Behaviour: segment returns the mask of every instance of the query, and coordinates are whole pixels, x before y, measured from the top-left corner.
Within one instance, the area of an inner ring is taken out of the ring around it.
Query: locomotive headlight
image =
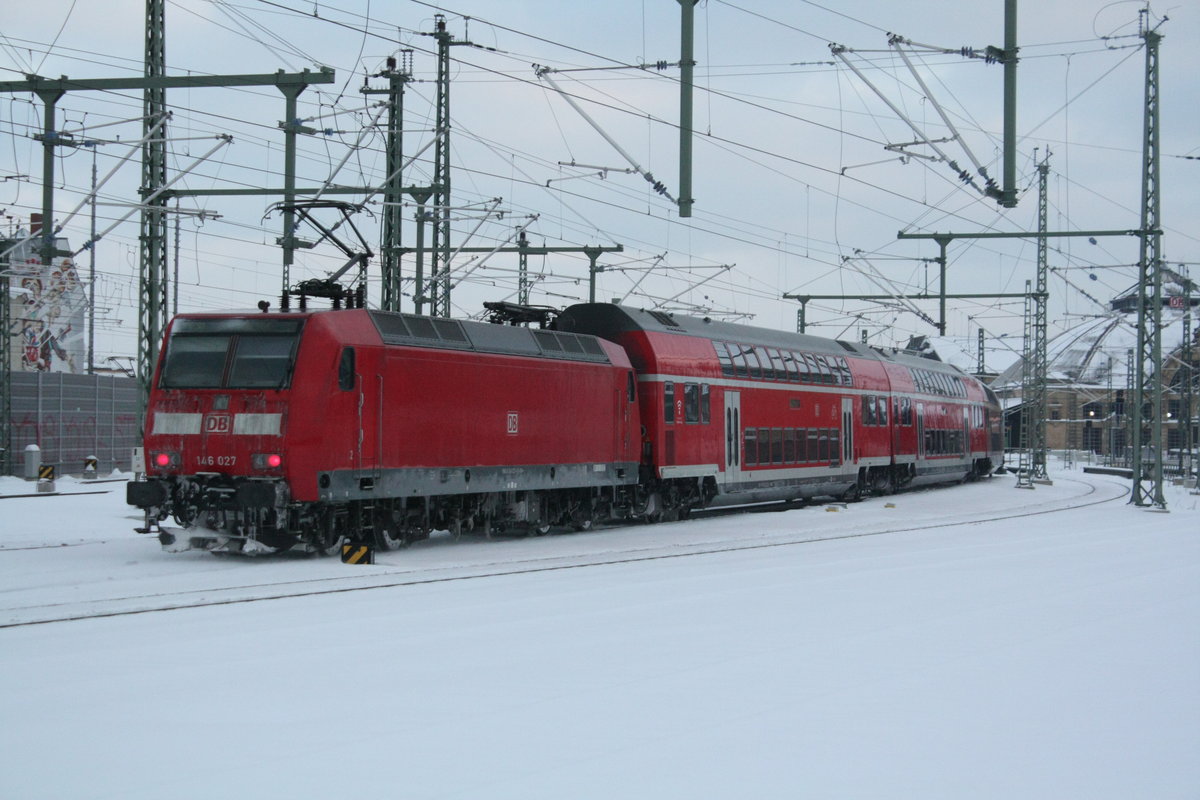
[[[179,466],[179,453],[168,451],[161,451],[153,454],[151,460],[153,466],[159,469],[167,469]]]
[[[252,464],[255,469],[276,469],[282,466],[282,455],[273,453],[271,454],[252,454]]]

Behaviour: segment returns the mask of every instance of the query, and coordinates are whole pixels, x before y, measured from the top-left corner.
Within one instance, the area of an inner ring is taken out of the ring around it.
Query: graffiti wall
[[[140,443],[138,408],[139,388],[137,382],[129,378],[100,375],[73,375],[62,373],[31,372],[13,374],[12,380],[11,444],[14,451],[9,466],[14,474],[21,474],[23,467],[23,450],[30,444],[39,445],[43,464],[55,464],[60,474],[77,474],[82,471],[85,457],[96,456],[101,474],[116,468],[129,471],[131,449]]]
[[[12,371],[83,374],[87,367],[86,333],[87,295],[74,263],[69,257],[58,257],[47,267],[36,253],[37,239],[29,239],[16,246],[8,255],[10,279],[10,361]],[[69,246],[64,238],[56,241],[57,250],[66,250]],[[20,233],[15,240],[26,238]]]

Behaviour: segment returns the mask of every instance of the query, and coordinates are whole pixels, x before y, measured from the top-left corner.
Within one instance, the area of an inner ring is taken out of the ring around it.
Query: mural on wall
[[[11,368],[18,371],[84,373],[87,366],[86,339],[86,320],[87,296],[73,261],[68,257],[57,257],[47,267],[35,251],[35,239],[27,239],[25,234],[19,233],[16,240],[25,239],[8,254],[10,277]],[[68,250],[66,239],[58,239],[55,246],[60,250]]]

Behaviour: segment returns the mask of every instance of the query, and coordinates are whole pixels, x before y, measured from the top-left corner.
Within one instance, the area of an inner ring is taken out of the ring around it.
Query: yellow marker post
[[[374,564],[374,549],[371,545],[363,544],[342,544],[341,559],[343,563],[356,565],[365,564]]]

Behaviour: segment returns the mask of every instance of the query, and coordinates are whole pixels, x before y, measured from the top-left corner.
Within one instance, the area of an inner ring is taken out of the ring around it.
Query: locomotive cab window
[[[167,343],[159,387],[166,389],[265,388],[282,389],[289,385],[303,321],[298,319],[227,318],[223,319],[185,319],[176,320]]]
[[[229,343],[227,336],[173,336],[169,344],[159,385],[164,388],[220,388],[222,382]]]
[[[242,335],[236,340],[227,386],[241,388],[279,388],[288,382],[293,361],[294,338],[287,336],[274,336]]]

